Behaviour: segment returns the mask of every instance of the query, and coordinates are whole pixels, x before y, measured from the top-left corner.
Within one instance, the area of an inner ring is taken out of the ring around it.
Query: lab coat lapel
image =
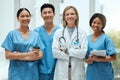
[[[71,43],[71,41],[69,33],[66,27],[65,30],[65,35],[64,33],[65,36],[67,47],[69,47]]]
[[[77,28],[75,26],[75,31],[74,29],[73,33],[71,37],[71,41],[75,38],[77,37]]]

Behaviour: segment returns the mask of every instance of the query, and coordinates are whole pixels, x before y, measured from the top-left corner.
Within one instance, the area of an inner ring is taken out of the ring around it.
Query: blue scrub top
[[[2,45],[2,47],[12,52],[20,52],[22,53],[27,52],[32,48],[37,46],[38,48],[39,46],[42,51],[45,47],[44,44],[43,44],[38,36],[38,34],[34,31],[30,31],[30,34],[28,38],[26,39],[23,38],[23,37],[18,30],[19,29],[15,29],[15,30],[10,31],[7,36]],[[38,68],[38,60],[34,61],[30,61],[18,60],[10,60],[9,71],[8,76],[8,80],[37,80],[39,79]]]
[[[87,68],[86,79],[87,80],[114,80],[114,74],[111,62],[93,62],[93,64],[88,64]],[[92,35],[89,35],[88,38],[88,45],[87,58],[89,56],[90,52],[90,51],[95,50],[106,50],[106,54],[107,56],[110,55],[115,55],[116,53],[115,49],[114,44],[110,37],[109,38],[106,34],[102,34],[96,41],[92,42]]]
[[[40,37],[42,41],[45,46],[45,48],[43,52],[43,58],[38,62],[40,62],[39,65],[39,71],[40,73],[49,74],[54,73],[54,71],[56,60],[53,56],[52,50],[52,46],[53,38],[55,31],[61,27],[55,26],[51,34],[48,34],[43,24],[42,26],[41,26],[40,26],[34,30],[37,32],[38,32],[39,36]]]

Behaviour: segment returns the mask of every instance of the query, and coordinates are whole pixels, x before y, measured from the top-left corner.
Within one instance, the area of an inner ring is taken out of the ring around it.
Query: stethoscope
[[[74,47],[76,49],[81,48],[81,46],[79,42],[79,38],[78,38],[79,36],[78,31],[78,27],[76,27],[77,29],[77,35],[72,41],[72,47]],[[60,47],[64,45],[63,44],[66,44],[66,40],[64,36],[65,29],[64,27],[62,34],[62,35],[59,39]],[[65,43],[62,44],[63,41]],[[76,40],[74,40],[75,38]],[[64,47],[66,47],[65,45]],[[77,39],[76,38],[77,36]]]

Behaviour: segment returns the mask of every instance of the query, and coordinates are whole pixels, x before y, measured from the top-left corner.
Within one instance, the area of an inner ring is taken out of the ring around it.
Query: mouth
[[[92,28],[95,30],[98,30],[98,28],[96,27]]]
[[[30,22],[25,21],[22,23],[27,24]]]
[[[94,28],[96,30],[99,28]]]

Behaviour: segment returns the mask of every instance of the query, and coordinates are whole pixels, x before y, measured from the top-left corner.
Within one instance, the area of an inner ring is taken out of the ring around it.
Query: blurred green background
[[[115,78],[115,80],[120,80],[120,31],[113,30],[108,32],[107,33],[112,39],[116,48],[117,54],[117,60],[116,60],[112,62],[114,70]]]

